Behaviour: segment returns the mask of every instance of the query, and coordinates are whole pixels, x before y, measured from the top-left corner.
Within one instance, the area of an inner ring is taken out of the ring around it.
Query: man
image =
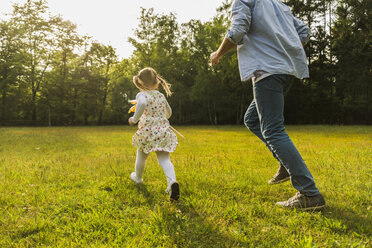
[[[287,208],[297,208],[305,210],[317,210],[325,207],[325,201],[316,186],[314,180],[303,159],[285,131],[283,114],[284,106],[284,95],[289,89],[295,76],[300,79],[309,77],[307,62],[303,46],[309,39],[310,30],[303,22],[293,16],[289,7],[277,0],[235,0],[232,5],[231,16],[231,26],[226,36],[218,50],[210,55],[212,65],[218,64],[221,57],[233,48],[237,47],[240,75],[243,82],[252,79],[254,98],[247,111],[244,118],[245,126],[263,141],[279,162],[280,166],[278,171],[268,184],[274,184],[284,182],[290,178],[293,186],[299,192],[294,196],[285,202],[277,202],[277,205]]]

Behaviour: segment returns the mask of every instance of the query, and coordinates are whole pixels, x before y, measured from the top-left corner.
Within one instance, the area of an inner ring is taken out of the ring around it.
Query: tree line
[[[14,4],[12,13],[0,20],[0,125],[100,125],[125,124],[128,118],[129,100],[135,98],[138,91],[132,83],[132,78],[140,69],[150,66],[171,83],[174,94],[168,99],[173,110],[171,122],[177,124],[241,124],[245,112],[252,99],[251,82],[241,82],[239,77],[236,52],[231,52],[215,67],[211,67],[208,56],[218,48],[229,26],[229,13],[231,1],[225,1],[216,11],[215,16],[208,21],[192,20],[186,23],[178,23],[175,13],[157,14],[154,9],[141,8],[138,26],[129,41],[136,48],[129,58],[119,59],[114,47],[97,42],[91,37],[79,34],[76,25],[58,15],[50,15],[47,0],[28,0],[22,4]],[[284,2],[292,8],[293,13],[311,27],[312,38],[305,48],[310,69],[310,79],[296,81],[286,98],[285,116],[287,124],[371,124],[371,99],[372,57],[371,20],[372,2],[368,0],[310,0],[304,1],[288,0]]]

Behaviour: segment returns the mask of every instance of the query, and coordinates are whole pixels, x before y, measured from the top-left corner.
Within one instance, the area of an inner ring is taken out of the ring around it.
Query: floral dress
[[[159,151],[174,152],[178,143],[176,135],[172,130],[170,126],[169,122],[166,117],[166,109],[168,105],[167,101],[164,95],[158,91],[154,90],[142,92],[145,98],[146,98],[147,104],[142,115],[139,120],[138,127],[138,131],[134,134],[132,138],[132,142],[133,146],[135,146],[141,151],[145,153],[149,153],[153,151]]]

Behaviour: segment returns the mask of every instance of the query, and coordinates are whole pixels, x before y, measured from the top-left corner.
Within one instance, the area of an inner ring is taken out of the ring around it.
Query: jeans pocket
[[[254,88],[260,90],[267,90],[277,92],[283,92],[284,85],[282,84],[286,81],[285,78],[286,75],[271,75],[261,80],[253,85]]]

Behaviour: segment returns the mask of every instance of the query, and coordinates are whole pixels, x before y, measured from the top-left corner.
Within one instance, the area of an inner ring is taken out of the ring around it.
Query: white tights
[[[167,181],[169,185],[171,181],[176,181],[176,177],[174,167],[170,160],[170,153],[168,152],[160,151],[156,153],[158,161],[158,162],[163,169],[164,172],[167,178]],[[137,178],[141,180],[143,173],[148,155],[148,154],[145,153],[139,150],[137,150],[137,156],[135,166],[135,170]]]

